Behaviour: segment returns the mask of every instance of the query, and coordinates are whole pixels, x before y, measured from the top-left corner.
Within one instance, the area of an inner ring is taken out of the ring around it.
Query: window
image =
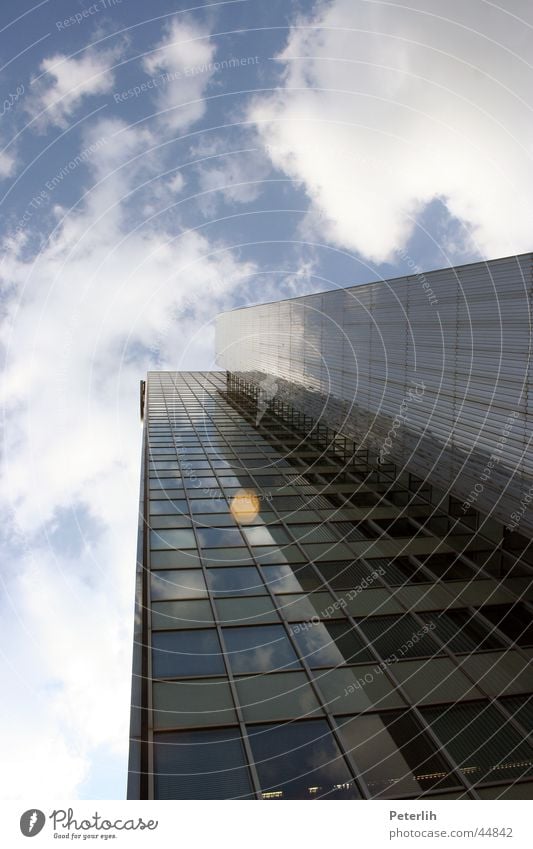
[[[338,721],[340,735],[367,785],[372,796],[378,798],[397,798],[403,795],[413,795],[424,793],[430,789],[446,788],[457,784],[447,764],[437,752],[431,741],[423,732],[414,718],[407,712],[394,711],[389,713],[369,714]]]
[[[262,725],[247,728],[250,742],[263,793],[263,799],[326,799],[331,798],[348,799],[361,798],[336,743],[325,721],[311,720],[283,725]]]
[[[334,589],[354,589],[364,580],[368,581],[370,572],[367,566],[357,560],[355,561],[346,561],[320,562],[319,567],[319,571]]]
[[[382,669],[377,665],[369,665],[325,670],[321,670],[314,673],[316,681],[330,710],[335,714],[352,713],[359,713],[369,710],[383,710],[389,708],[400,708],[405,706],[404,702],[387,678]]]
[[[162,529],[150,532],[150,545],[153,550],[170,548],[180,549],[195,548],[196,544],[193,531],[190,529]]]
[[[285,529],[280,525],[270,525],[268,526],[262,526],[244,527],[243,532],[250,544],[254,546],[259,546],[263,545],[270,546],[278,544],[286,544],[291,542],[291,538]]]
[[[217,598],[216,603],[217,614],[220,620],[226,625],[245,625],[275,623],[280,622],[280,617],[269,597],[265,596],[257,597],[233,598]]]
[[[330,618],[340,618],[344,619],[344,615],[340,606],[329,592],[316,592],[306,595],[285,595],[277,600],[286,620],[295,622],[303,620],[310,620],[318,617],[323,619]]]
[[[161,500],[150,500],[150,515],[165,515],[174,513],[183,514],[188,514],[187,502],[184,500],[178,500],[165,499]]]
[[[211,730],[154,734],[154,751],[155,795],[156,799],[227,799],[254,798],[252,787],[245,759],[243,744],[238,729],[215,729]]]
[[[209,587],[215,597],[224,596],[236,596],[266,594],[266,590],[259,574],[258,570],[254,567],[237,567],[235,568],[219,568],[207,569],[207,579]]]
[[[529,613],[522,603],[517,603],[513,605],[488,605],[480,608],[480,612],[492,622],[506,637],[520,646],[533,646],[533,624]]]
[[[297,668],[300,664],[284,630],[281,626],[273,626],[232,628],[224,628],[223,633],[227,648],[230,664],[234,673],[263,672]]]
[[[205,547],[232,546],[243,546],[244,542],[239,530],[235,528],[219,527],[201,528],[197,527],[197,535],[201,546]]]
[[[323,713],[304,672],[289,672],[265,675],[255,675],[250,678],[236,678],[236,685],[243,716],[246,721],[268,721],[285,719],[292,720],[296,718],[303,718]]]
[[[533,749],[495,707],[488,702],[470,702],[466,704],[458,704],[436,708],[422,708],[422,713],[434,732],[448,750],[456,762],[467,773],[471,783],[504,780],[508,782],[533,774]]]
[[[368,662],[374,659],[370,651],[364,645],[363,641],[348,623],[327,622],[313,623],[308,621],[291,625],[291,630],[300,651],[310,667],[333,666],[340,664],[354,662],[352,663]]]
[[[269,585],[272,592],[276,594],[281,593],[307,591],[319,588],[321,586],[321,582],[312,567],[307,565],[290,567],[289,565],[284,564],[282,565],[268,565],[263,567],[263,571],[266,581]]]
[[[435,626],[434,633],[453,653],[469,652],[477,650],[498,649],[503,647],[502,641],[490,632],[489,628],[481,621],[473,616],[468,610],[456,609],[438,613],[422,613],[421,616],[425,622]]]
[[[225,674],[225,667],[217,634],[215,629],[188,631],[161,631],[152,633],[152,654],[153,674],[155,678]]]
[[[151,577],[151,597],[152,601],[186,598],[198,598],[207,597],[207,591],[204,579],[201,570],[187,570],[171,570],[160,572],[152,572]]]
[[[226,679],[207,679],[198,681],[174,681],[154,682],[153,689],[154,724],[156,729],[229,724],[238,722],[229,685]]]
[[[482,694],[449,658],[433,658],[428,660],[402,661],[394,666],[394,674],[405,690],[412,704],[429,704],[439,702],[481,698]]]
[[[209,626],[214,621],[209,600],[188,600],[186,601],[161,601],[152,603],[152,626],[153,630],[170,629],[186,629]]]
[[[429,632],[423,633],[419,624],[411,615],[407,614],[403,616],[380,616],[361,620],[360,627],[369,641],[380,655],[383,660],[414,657],[432,656],[441,652],[431,637]]]

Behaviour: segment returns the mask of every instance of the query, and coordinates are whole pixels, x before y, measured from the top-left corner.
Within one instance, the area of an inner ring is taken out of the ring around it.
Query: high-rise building
[[[141,391],[144,431],[138,551],[128,798],[167,799],[294,799],[533,798],[533,748],[527,738],[533,729],[531,559],[528,534],[509,529],[441,483],[380,452],[329,415],[312,416],[306,385],[288,391],[292,376],[280,375],[272,363],[250,357],[247,367],[221,372],[151,372]],[[241,365],[245,355],[244,333],[234,337]],[[225,328],[221,356],[227,356],[231,315]],[[326,333],[320,339],[327,360]]]

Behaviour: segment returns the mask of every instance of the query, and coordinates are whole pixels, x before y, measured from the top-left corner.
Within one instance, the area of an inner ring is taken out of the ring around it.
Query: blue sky
[[[4,569],[1,604],[3,676],[7,691],[0,728],[5,763],[0,794],[5,797],[120,798],[125,794],[136,519],[139,461],[138,382],[148,368],[213,368],[213,318],[218,312],[246,303],[269,300],[531,249],[532,191],[532,71],[527,62],[533,16],[527,0],[509,0],[503,9],[484,0],[412,0],[328,0],[324,2],[257,0],[193,4],[132,0],[48,0],[35,4],[3,0],[0,18],[0,165],[3,386],[2,531]]]

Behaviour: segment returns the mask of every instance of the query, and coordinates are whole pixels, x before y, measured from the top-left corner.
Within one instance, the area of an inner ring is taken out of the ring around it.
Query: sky
[[[138,488],[140,461],[139,381],[149,369],[214,369],[214,316],[237,306],[531,250],[533,209],[533,85],[531,59],[533,9],[529,0],[405,0],[229,0],[217,3],[172,0],[3,0],[0,9],[0,251],[2,386],[0,649],[4,693],[0,710],[1,798],[121,799],[126,787]]]

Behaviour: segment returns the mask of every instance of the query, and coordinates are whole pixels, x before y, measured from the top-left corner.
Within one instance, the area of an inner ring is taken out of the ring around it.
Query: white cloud
[[[0,153],[0,178],[3,179],[12,175],[15,167],[15,158],[11,155],[2,150]]]
[[[279,58],[284,70],[283,86],[270,97],[257,97],[249,113],[274,164],[305,188],[319,222],[314,228],[315,235],[376,261],[391,260],[412,236],[417,216],[432,199],[442,199],[450,213],[471,227],[471,249],[493,257],[530,249],[533,210],[532,69],[526,64],[527,30],[523,22],[479,0],[466,4],[424,0],[408,7],[395,0],[384,4],[350,0],[317,3],[314,13],[297,21]],[[513,11],[531,20],[531,9],[525,0],[514,4]]]
[[[68,126],[69,120],[84,98],[110,92],[114,87],[114,74],[111,69],[121,50],[120,46],[111,51],[86,51],[79,57],[69,57],[64,54],[57,54],[44,59],[40,66],[40,75],[34,79],[30,95],[27,99],[25,107],[31,118],[35,118],[37,127],[42,128],[50,124],[64,128]]]
[[[213,245],[201,234],[181,228],[176,217],[141,221],[136,189],[158,209],[157,182],[149,183],[160,167],[157,154],[145,154],[154,141],[146,129],[130,128],[114,119],[96,123],[83,141],[86,146],[103,137],[108,141],[79,168],[88,170],[96,185],[74,211],[56,209],[57,227],[38,255],[27,256],[23,238],[5,240],[0,274],[6,293],[6,314],[1,340],[5,348],[3,510],[13,518],[2,526],[10,534],[9,552],[17,552],[17,569],[8,569],[5,588],[15,607],[10,619],[2,618],[0,643],[8,646],[13,669],[8,678],[7,716],[1,726],[4,774],[0,795],[20,797],[29,795],[75,797],[89,773],[96,749],[125,754],[128,734],[140,440],[138,413],[139,380],[149,367],[212,366],[212,329],[205,325],[253,269],[219,244]],[[18,703],[36,705],[37,718],[17,709]]]
[[[144,70],[153,77],[160,77],[166,74],[170,75],[168,82],[163,81],[159,83],[156,99],[160,120],[171,129],[183,132],[203,117],[206,107],[204,95],[214,71],[212,64],[216,48],[209,40],[209,32],[195,21],[181,19],[173,21],[166,31],[164,36],[155,46],[152,53],[143,59]]]

